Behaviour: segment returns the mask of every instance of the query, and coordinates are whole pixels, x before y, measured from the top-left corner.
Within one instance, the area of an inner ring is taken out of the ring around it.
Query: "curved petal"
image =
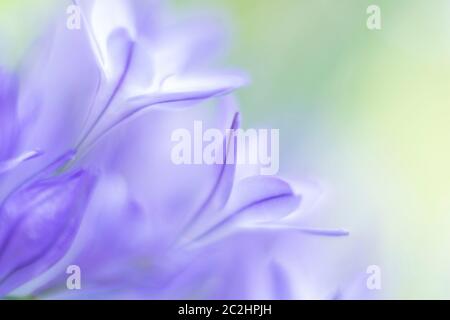
[[[330,229],[310,228],[293,225],[288,224],[274,223],[259,223],[261,224],[256,224],[249,227],[257,227],[263,229],[271,230],[288,231],[293,231],[315,236],[336,237],[340,237],[347,236],[350,234],[348,231],[340,229]]]
[[[148,236],[150,224],[138,204],[130,197],[126,183],[122,177],[102,174],[98,180],[95,190],[92,195],[88,211],[85,214],[81,225],[73,244],[67,254],[50,272],[45,275],[42,283],[38,283],[38,288],[33,290],[33,295],[58,297],[67,295],[73,297],[79,295],[83,297],[102,292],[111,287],[122,287],[126,284],[130,285],[138,276],[142,277],[143,270],[146,265],[146,258],[153,255],[151,244],[141,239]],[[67,265],[78,265],[83,271],[83,290],[78,292],[67,292],[64,288],[67,276],[66,271]],[[138,265],[130,262],[141,261]],[[62,288],[62,290],[55,290],[55,288]]]
[[[152,90],[149,94],[133,97],[127,102],[132,109],[141,109],[158,104],[165,104],[182,101],[201,100],[207,99],[228,94],[241,87],[245,86],[249,81],[244,73],[238,72],[233,73],[228,72],[213,74],[201,74],[177,75],[175,74],[167,76],[159,85],[158,90]]]
[[[224,142],[225,149],[223,162],[220,166],[218,173],[212,188],[199,208],[194,213],[182,233],[183,237],[187,238],[196,233],[210,223],[209,221],[203,222],[206,218],[205,215],[209,212],[216,212],[222,210],[226,205],[231,193],[234,182],[234,178],[236,167],[236,150],[231,150],[230,146],[235,146],[236,144],[231,142],[232,135],[233,131],[239,128],[240,124],[240,118],[239,114],[236,110],[235,104],[228,99],[225,99],[225,104],[224,108],[228,110],[233,110],[231,123],[228,127],[228,137],[225,137]],[[213,218],[209,215],[209,219],[213,220]]]
[[[180,106],[178,102],[199,101],[227,94],[248,83],[247,77],[240,73],[225,72],[207,73],[201,70],[191,70],[187,66],[194,56],[207,56],[215,50],[210,38],[218,32],[207,32],[209,24],[198,24],[189,28],[197,31],[194,35],[186,33],[182,26],[170,28],[162,25],[152,25],[158,31],[149,39],[148,30],[141,32],[140,28],[148,28],[143,26],[140,11],[153,7],[151,2],[129,2],[122,0],[102,0],[92,1],[78,0],[74,2],[81,6],[91,43],[92,49],[97,58],[100,70],[104,74],[99,95],[100,99],[93,108],[93,112],[90,116],[88,129],[83,135],[78,145],[86,150],[115,127],[145,110],[158,105],[169,106]]]
[[[300,196],[295,195],[290,185],[280,178],[270,176],[255,176],[246,178],[239,182],[233,192],[228,208],[232,212],[231,216],[239,215],[248,217],[244,221],[258,222],[273,221],[284,217],[296,209],[300,201]]]
[[[15,193],[8,198],[0,209],[0,296],[7,294],[13,290],[46,270],[63,257],[70,246],[78,228],[95,182],[95,178],[83,170],[70,175],[38,181]]]
[[[111,53],[108,42],[111,35],[119,29],[123,29],[135,39],[136,34],[136,30],[133,19],[133,15],[127,2],[123,0],[73,0],[73,2],[81,8],[82,12],[84,26],[87,30],[93,51],[101,70],[107,79],[111,79],[116,72],[116,62]]]
[[[266,176],[253,176],[242,180],[237,184],[233,190],[226,208],[224,209],[227,214],[224,219],[211,225],[200,234],[192,239],[194,243],[198,242],[202,243],[217,239],[237,230],[236,226],[241,227],[248,227],[252,226],[257,228],[259,223],[277,221],[286,216],[297,208],[300,202],[301,197],[295,194],[289,184],[279,178]]]
[[[38,157],[43,154],[42,153],[42,152],[37,150],[33,150],[33,151],[26,152],[12,159],[6,160],[8,161],[0,161],[0,175],[9,171],[20,165],[23,162]]]
[[[36,46],[32,47],[28,56],[25,60],[25,66],[21,69],[18,111],[21,122],[21,150],[33,150],[37,148],[45,150],[45,155],[36,160],[22,172],[27,177],[46,165],[74,146],[79,138],[94,98],[97,94],[98,90],[99,75],[85,34],[82,30],[75,32],[66,28],[61,20],[38,41]],[[69,64],[68,68],[62,66]]]

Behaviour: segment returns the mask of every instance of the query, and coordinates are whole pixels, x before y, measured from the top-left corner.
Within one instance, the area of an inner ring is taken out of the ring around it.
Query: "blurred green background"
[[[357,246],[369,251],[370,263],[381,266],[383,278],[382,298],[450,298],[450,104],[450,2],[446,0],[383,0],[275,0],[176,0],[170,4],[179,13],[197,9],[215,12],[230,24],[231,45],[228,63],[247,70],[254,82],[239,93],[245,126],[281,128],[281,174],[290,179],[317,183],[325,192],[324,199],[316,210],[323,226],[348,228],[352,235],[344,245],[348,251]],[[52,0],[23,0],[0,0],[0,37],[5,40],[0,46],[0,58],[14,66],[50,14],[49,7]],[[369,31],[366,26],[366,8],[373,3],[381,7],[382,30]],[[336,254],[343,250],[341,245],[329,248]]]

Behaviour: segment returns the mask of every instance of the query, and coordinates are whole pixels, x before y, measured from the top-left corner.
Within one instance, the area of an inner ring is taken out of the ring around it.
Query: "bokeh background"
[[[346,228],[352,233],[349,238],[337,240],[310,239],[319,249],[315,254],[328,263],[321,267],[329,277],[350,277],[350,271],[364,273],[367,266],[373,264],[380,266],[382,273],[382,289],[376,296],[383,298],[450,298],[450,2],[446,0],[396,0],[277,0],[173,0],[169,6],[181,16],[197,10],[217,15],[217,20],[229,26],[229,50],[225,56],[228,64],[245,69],[252,76],[252,85],[240,91],[239,96],[245,127],[271,127],[281,129],[281,175],[317,191],[321,199],[309,208],[312,226]],[[12,68],[17,67],[35,38],[48,22],[61,0],[0,0],[0,60]],[[381,6],[382,30],[371,31],[366,28],[366,9],[371,3]]]

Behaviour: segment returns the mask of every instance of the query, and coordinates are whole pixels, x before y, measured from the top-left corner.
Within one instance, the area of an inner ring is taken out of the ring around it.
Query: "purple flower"
[[[17,152],[20,147],[20,138],[21,130],[16,108],[16,88],[14,83],[6,74],[0,73],[0,107],[2,135],[2,142],[0,146],[0,295],[1,297],[45,271],[65,255],[78,229],[79,224],[87,204],[95,179],[86,172],[81,170],[67,174],[57,174],[55,171],[62,162],[56,161],[19,184],[15,174],[20,168],[24,161],[33,159],[40,156],[41,152],[37,151]]]
[[[59,176],[55,178],[41,179],[11,194],[2,205],[0,219],[1,230],[0,239],[0,295],[6,294],[45,271],[61,258],[66,252],[73,240],[86,207],[87,201],[93,186],[94,179],[87,172],[79,171],[74,174]]]
[[[312,233],[335,236],[345,235],[345,232],[333,232],[306,229],[298,225],[288,224],[284,219],[298,207],[300,198],[287,183],[276,177],[255,176],[236,180],[234,165],[199,166],[174,166],[170,159],[170,148],[151,140],[152,149],[143,149],[149,142],[146,136],[154,136],[153,131],[168,137],[172,127],[180,127],[180,121],[185,124],[192,123],[193,112],[204,114],[210,106],[206,105],[180,111],[177,117],[172,113],[149,114],[122,133],[115,133],[110,137],[117,142],[126,137],[134,142],[126,145],[105,143],[110,151],[102,160],[109,168],[109,174],[103,174],[92,204],[73,248],[59,268],[55,268],[33,294],[45,298],[145,298],[149,299],[200,298],[283,298],[282,281],[271,279],[271,272],[276,273],[279,279],[282,268],[270,257],[278,238],[285,233],[307,234]],[[217,111],[217,116],[207,124],[212,127],[238,128],[238,114],[230,99],[223,99]],[[79,291],[64,290],[66,265],[78,265],[83,271],[83,288]],[[276,282],[279,288],[275,292],[271,284],[262,290],[250,274],[257,271],[268,273],[268,283]],[[154,127],[148,123],[162,125]],[[112,162],[111,155],[116,155]]]
[[[208,71],[219,37],[214,23],[197,20],[186,24],[169,26],[160,20],[162,10],[155,1],[81,0],[73,2],[83,10],[82,30],[68,30],[63,22],[56,25],[32,55],[31,61],[20,75],[20,91],[18,95],[14,82],[2,75],[0,90],[0,121],[2,130],[0,156],[0,296],[9,294],[49,298],[294,298],[283,261],[276,260],[278,238],[291,234],[333,236],[347,235],[344,231],[330,231],[304,228],[292,218],[302,199],[286,181],[276,177],[252,176],[241,179],[234,164],[176,166],[170,159],[170,134],[175,128],[188,127],[199,118],[208,128],[239,129],[240,116],[231,92],[247,82],[241,72]],[[82,272],[82,290],[69,290],[66,286],[66,267],[77,264]],[[236,156],[225,152],[224,157]]]
[[[214,25],[196,22],[175,28],[161,29],[157,22],[159,11],[156,4],[149,2],[115,0],[111,1],[99,0],[95,1],[75,0],[74,3],[81,7],[84,19],[84,26],[91,43],[92,52],[99,67],[98,86],[95,99],[86,122],[86,129],[78,146],[88,145],[124,121],[153,106],[162,105],[171,107],[176,106],[187,106],[176,102],[196,101],[226,94],[245,84],[246,80],[240,72],[217,72],[205,71],[203,66],[211,52],[207,46],[214,34],[210,31],[205,32],[201,30],[215,30]]]

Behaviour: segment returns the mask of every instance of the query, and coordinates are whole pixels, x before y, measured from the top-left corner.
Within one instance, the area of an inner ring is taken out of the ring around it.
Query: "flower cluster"
[[[220,34],[215,21],[200,19],[170,25],[163,17],[159,2],[138,0],[79,0],[73,2],[81,9],[82,21],[80,30],[70,30],[62,20],[56,22],[31,55],[30,61],[17,75],[2,71],[0,79],[0,297],[77,298],[294,298],[289,289],[289,276],[281,262],[274,258],[275,240],[285,234],[299,233],[332,236],[346,235],[343,231],[310,230],[285,219],[297,209],[302,199],[286,181],[272,176],[250,176],[239,178],[234,160],[211,165],[174,165],[170,158],[170,132],[200,119],[208,126],[226,132],[239,128],[240,116],[232,92],[247,83],[246,75],[237,71],[211,70],[214,54],[220,42]],[[82,290],[70,290],[66,287],[67,267],[74,265],[82,272]],[[236,154],[224,153],[225,158]]]

